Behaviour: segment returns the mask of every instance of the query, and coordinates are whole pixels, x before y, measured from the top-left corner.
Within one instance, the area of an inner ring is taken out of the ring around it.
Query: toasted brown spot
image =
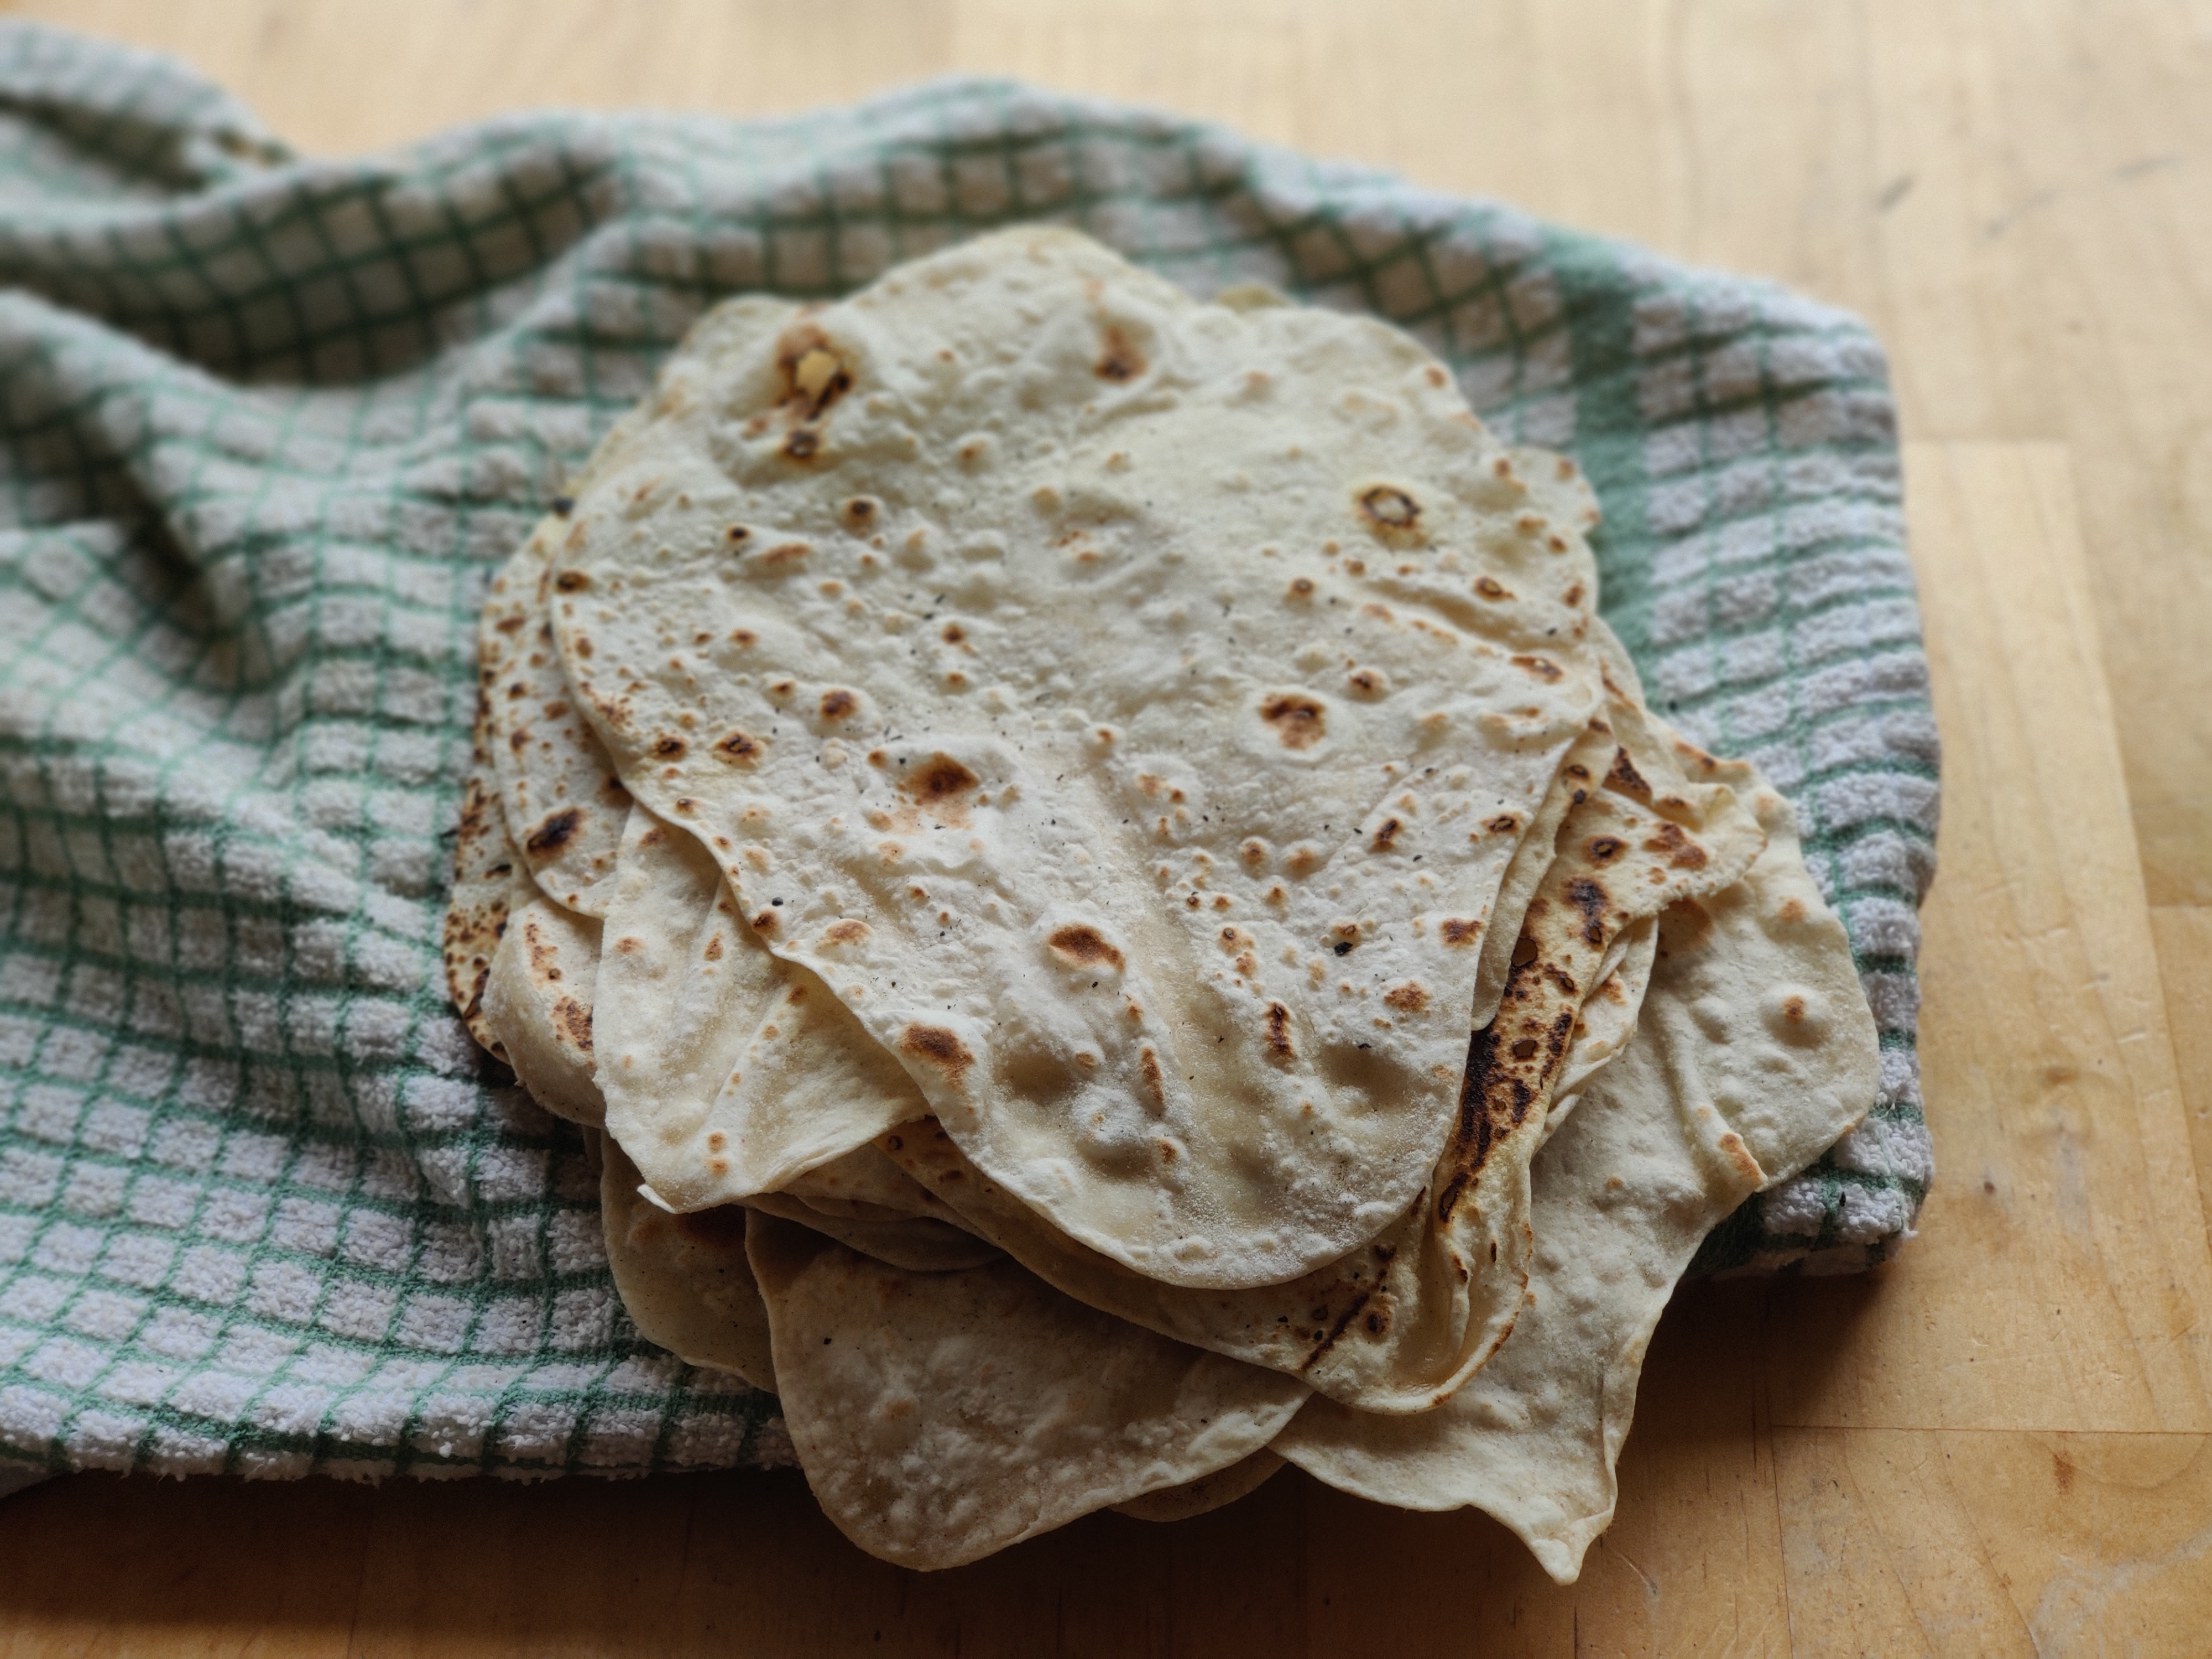
[[[1070,923],[1062,925],[1048,936],[1047,944],[1054,955],[1071,966],[1089,966],[1103,963],[1118,969],[1125,963],[1122,952],[1094,927],[1085,923]]]
[[[1401,535],[1416,528],[1420,514],[1419,506],[1406,491],[1392,486],[1376,485],[1362,492],[1358,498],[1359,511],[1376,530]]]
[[[1646,851],[1665,854],[1671,866],[1684,869],[1699,869],[1709,861],[1706,851],[1689,837],[1680,826],[1669,822],[1663,822],[1642,845]]]
[[[958,760],[940,752],[933,754],[922,765],[902,781],[900,787],[917,801],[926,805],[952,799],[979,786],[981,780]]]
[[[1539,954],[1539,948],[1533,936],[1524,933],[1516,940],[1510,959],[1513,966],[1524,967],[1534,962]]]
[[[1140,1076],[1147,1091],[1157,1103],[1164,1105],[1164,1089],[1163,1075],[1156,1052],[1149,1043],[1140,1047],[1139,1054]]]
[[[1143,373],[1146,366],[1145,358],[1118,324],[1109,324],[1103,331],[1100,355],[1094,365],[1094,373],[1100,378],[1116,383],[1125,382]]]
[[[1718,1145],[1723,1153],[1739,1173],[1750,1182],[1758,1182],[1764,1180],[1763,1170],[1740,1136],[1733,1132],[1726,1132],[1719,1139]]]
[[[1534,1038],[1522,1037],[1515,1041],[1510,1046],[1510,1051],[1514,1060],[1525,1061],[1534,1057],[1539,1045]]]
[[[959,644],[966,639],[965,630],[958,622],[948,622],[940,631],[940,637],[948,644]]]
[[[1510,833],[1520,829],[1520,821],[1516,815],[1509,812],[1497,815],[1486,821],[1486,828],[1495,833]]]
[[[750,764],[758,759],[763,750],[762,743],[741,731],[733,730],[713,745],[714,752],[723,759],[733,763]]]
[[[702,953],[704,960],[719,960],[723,954],[724,949],[723,940],[720,933],[711,936]]]
[[[1480,933],[1482,925],[1479,920],[1460,918],[1445,918],[1439,925],[1439,935],[1445,945],[1455,946],[1472,943]]]
[[[842,944],[856,942],[867,937],[870,931],[865,923],[854,918],[847,917],[837,920],[826,927],[822,936],[824,944]]]
[[[526,852],[538,856],[549,856],[556,853],[572,838],[583,821],[584,814],[580,808],[568,807],[550,814],[526,838],[525,846]]]
[[[1386,689],[1385,680],[1379,672],[1364,667],[1354,671],[1347,676],[1347,684],[1355,693],[1364,696],[1377,696]]]
[[[1289,586],[1290,594],[1302,599],[1310,597],[1315,592],[1315,585],[1310,578],[1302,575],[1292,579]]]
[[[1555,681],[1561,678],[1563,672],[1556,664],[1543,657],[1524,654],[1516,654],[1510,659],[1512,664],[1534,674],[1547,682]]]
[[[874,523],[880,508],[880,503],[871,496],[859,495],[848,500],[843,505],[842,516],[848,527],[855,531],[864,531]]]
[[[1486,575],[1476,580],[1473,586],[1474,592],[1480,596],[1494,601],[1511,597],[1508,590],[1492,577]]]
[[[1395,817],[1386,818],[1375,832],[1370,842],[1370,851],[1378,852],[1389,851],[1402,827],[1401,821]]]
[[[1267,849],[1267,844],[1257,837],[1246,839],[1240,847],[1240,855],[1244,862],[1251,866],[1257,866],[1266,859]]]
[[[914,1023],[905,1026],[898,1040],[901,1051],[936,1066],[951,1084],[958,1085],[966,1069],[974,1063],[974,1056],[963,1045],[955,1032],[945,1028]]]
[[[592,1048],[592,1018],[591,1009],[564,995],[555,1001],[551,1012],[557,1030],[577,1048],[587,1053]]]
[[[823,719],[830,720],[842,720],[854,713],[857,707],[857,699],[852,691],[841,688],[834,688],[824,692],[820,701],[820,712]]]
[[[1260,710],[1262,719],[1275,728],[1279,741],[1285,748],[1301,750],[1320,739],[1325,729],[1325,708],[1319,701],[1304,693],[1279,693],[1263,702]]]
[[[1571,607],[1578,605],[1583,598],[1584,591],[1583,584],[1577,582],[1571,585],[1562,596],[1562,602]]]
[[[1408,981],[1385,992],[1383,1000],[1388,1005],[1409,1012],[1417,1012],[1426,1006],[1430,997],[1427,988],[1417,981]]]
[[[562,570],[556,575],[553,585],[559,592],[572,592],[582,590],[589,586],[589,578],[583,573],[573,570]]]
[[[1609,896],[1600,884],[1587,878],[1577,878],[1567,884],[1566,895],[1583,916],[1583,938],[1590,945],[1601,945],[1604,942],[1604,919],[1610,908]]]
[[[665,735],[655,741],[650,751],[655,757],[665,760],[674,760],[681,757],[687,752],[688,745],[683,738],[673,735]]]
[[[1608,787],[1647,804],[1650,803],[1652,793],[1650,786],[1636,769],[1626,749],[1618,749],[1605,782]]]
[[[1618,837],[1608,836],[1598,836],[1589,839],[1585,847],[1586,854],[1592,861],[1601,866],[1609,863],[1625,850],[1626,843]]]
[[[1290,1014],[1285,1006],[1279,1001],[1269,1001],[1265,1012],[1265,1043],[1269,1054],[1279,1059],[1289,1059],[1293,1053],[1290,1033]]]

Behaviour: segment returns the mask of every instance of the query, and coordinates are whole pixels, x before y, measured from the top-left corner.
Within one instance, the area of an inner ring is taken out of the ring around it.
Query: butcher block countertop
[[[0,1503],[0,1654],[1191,1654],[2204,1652],[2212,1625],[2212,0],[31,0],[0,9],[177,52],[236,91],[303,149],[344,155],[514,107],[663,106],[752,115],[836,101],[951,70],[994,72],[1158,105],[1792,285],[1868,317],[1891,350],[1905,434],[1908,510],[1945,754],[1940,876],[1926,911],[1922,1059],[1938,1174],[1916,1242],[1871,1278],[1711,1284],[1685,1291],[1659,1331],[1622,1467],[1620,1513],[1571,1589],[1553,1587],[1511,1535],[1480,1515],[1409,1516],[1341,1497],[1292,1471],[1231,1509],[1174,1528],[1099,1516],[973,1567],[917,1576],[862,1557],[823,1520],[795,1473],[557,1483],[244,1484],[69,1477]]]

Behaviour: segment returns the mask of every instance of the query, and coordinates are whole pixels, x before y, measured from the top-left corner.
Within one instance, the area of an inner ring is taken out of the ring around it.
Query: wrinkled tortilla
[[[767,1316],[746,1253],[744,1210],[735,1205],[682,1216],[671,1214],[641,1196],[637,1172],[611,1137],[600,1135],[602,1215],[610,1264],[624,1308],[643,1337],[691,1364],[734,1372],[753,1386],[774,1392],[775,1386]]]
[[[927,1107],[899,1064],[871,1039],[811,970],[769,954],[737,908],[704,848],[638,807],[623,840],[597,980],[594,1024],[607,1126],[663,1200],[677,1210],[702,1209],[784,1188],[807,1171],[848,1155],[893,1125],[923,1114]]]
[[[906,1070],[967,1155],[1074,1240],[1156,1279],[1200,1288],[1279,1283],[1361,1246],[1414,1201],[1451,1125],[1480,946],[1505,867],[1599,696],[1589,632],[1596,575],[1578,525],[1554,518],[1433,360],[1386,325],[1321,310],[1206,307],[1073,233],[1032,228],[963,244],[719,358],[711,374],[679,362],[621,455],[597,464],[553,562],[553,623],[568,678],[629,789],[708,848],[771,951],[817,975]]]
[[[962,1226],[946,1219],[926,1216],[870,1219],[822,1211],[788,1193],[758,1194],[746,1201],[749,1207],[810,1228],[875,1261],[917,1273],[948,1272],[975,1267],[1001,1258],[1004,1253]]]
[[[1425,1413],[1461,1386],[1504,1340],[1521,1305],[1530,1249],[1528,1170],[1588,992],[1626,958],[1628,931],[1672,901],[1724,889],[1751,866],[1765,840],[1752,809],[1725,785],[1674,777],[1640,727],[1635,762],[1619,748],[1601,781],[1576,787],[1543,879],[1529,896],[1496,1018],[1471,1039],[1453,1134],[1419,1202],[1376,1237],[1332,1264],[1278,1286],[1199,1291],[1142,1276],[1068,1239],[994,1182],[936,1126],[901,1127],[878,1144],[981,1233],[1067,1294],[1170,1336],[1303,1377],[1322,1395],[1367,1413]],[[1622,788],[1650,794],[1638,768],[1667,776],[1664,815]]]
[[[751,1264],[768,1310],[781,1404],[799,1462],[825,1513],[855,1544],[885,1560],[921,1570],[958,1565],[1098,1510],[1226,1470],[1266,1447],[1307,1398],[1297,1381],[1166,1340],[1060,1295],[1009,1260],[957,1273],[915,1273],[872,1261],[807,1229],[755,1212],[748,1237]]]
[[[542,1107],[572,1121],[596,1127],[605,1121],[605,1103],[595,1079],[593,1039],[595,982],[601,932],[599,921],[556,905],[532,888],[527,900],[510,913],[491,962],[483,997],[484,1018],[524,1086]]]
[[[1744,765],[1717,762],[1711,770],[1750,798],[1770,837],[1750,876],[1723,894],[1667,911],[1641,1018],[1628,1047],[1591,1080],[1582,1105],[1537,1157],[1534,1174],[1536,1255],[1528,1306],[1498,1355],[1434,1413],[1384,1419],[1314,1400],[1274,1449],[1328,1483],[1374,1500],[1414,1510],[1480,1506],[1520,1534],[1556,1581],[1572,1583],[1589,1544],[1610,1522],[1616,1498],[1614,1468],[1629,1426],[1644,1356],[1661,1313],[1705,1235],[1750,1194],[1802,1169],[1861,1117],[1878,1090],[1878,1042],[1841,925],[1806,874],[1788,807]]]
[[[441,927],[441,955],[449,997],[471,1036],[488,1053],[504,1061],[507,1057],[483,1010],[483,996],[511,905],[526,901],[533,890],[518,867],[517,854],[509,839],[486,741],[489,716],[480,695],[472,742],[471,769],[465,781],[454,842],[453,878]]]
[[[1148,1493],[1112,1506],[1119,1513],[1147,1522],[1162,1522],[1186,1520],[1233,1503],[1256,1489],[1285,1466],[1282,1457],[1265,1448],[1224,1469],[1182,1486]]]

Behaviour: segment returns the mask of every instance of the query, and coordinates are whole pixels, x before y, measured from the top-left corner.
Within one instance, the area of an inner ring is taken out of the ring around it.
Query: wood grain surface
[[[1480,1516],[1413,1516],[1355,1502],[1290,1472],[1230,1510],[1167,1528],[1103,1515],[960,1571],[915,1576],[867,1559],[838,1538],[790,1474],[593,1482],[258,1486],[73,1477],[0,1503],[0,1655],[599,1653],[843,1654],[2199,1653],[2212,1642],[2212,0],[38,0],[3,8],[177,52],[232,87],[305,149],[344,154],[523,105],[670,106],[755,114],[836,100],[948,70],[992,71],[1159,104],[1796,285],[1868,315],[1891,349],[1908,440],[1908,508],[1946,753],[1940,878],[1925,917],[1923,1058],[1939,1177],[1914,1245],[1873,1278],[1701,1285],[1682,1295],[1660,1329],[1622,1468],[1622,1510],[1572,1589],[1553,1587],[1510,1536]]]

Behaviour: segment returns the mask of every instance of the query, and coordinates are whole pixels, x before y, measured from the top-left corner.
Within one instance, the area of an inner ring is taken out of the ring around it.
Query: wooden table
[[[0,1648],[11,1656],[159,1652],[1315,1653],[2206,1651],[2212,1644],[2212,1279],[2202,1192],[2212,1182],[2212,4],[2206,0],[40,0],[9,8],[182,52],[309,149],[343,153],[526,104],[676,105],[748,114],[842,99],[949,69],[988,70],[1154,102],[1790,283],[1867,314],[1892,349],[1907,435],[1910,512],[1946,750],[1941,878],[1926,914],[1923,1060],[1939,1174],[1916,1244],[1873,1279],[1709,1285],[1683,1295],[1660,1331],[1622,1470],[1621,1513],[1571,1589],[1555,1589],[1493,1522],[1378,1510],[1288,1474],[1241,1505],[1176,1528],[1100,1516],[969,1570],[916,1577],[860,1557],[821,1520],[797,1476],[745,1474],[624,1483],[243,1486],[77,1477],[0,1505]]]

